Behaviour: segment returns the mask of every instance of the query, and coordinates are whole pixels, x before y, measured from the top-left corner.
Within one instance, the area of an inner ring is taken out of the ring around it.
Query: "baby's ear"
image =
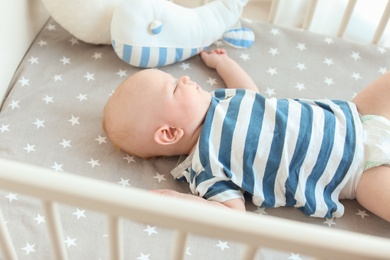
[[[155,132],[154,137],[155,142],[162,145],[168,145],[177,143],[183,136],[184,134],[184,130],[180,128],[166,126],[162,126]]]

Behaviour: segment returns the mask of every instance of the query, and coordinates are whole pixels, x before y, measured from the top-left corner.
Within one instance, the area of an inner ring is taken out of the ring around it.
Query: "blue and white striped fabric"
[[[223,40],[230,45],[236,48],[243,49],[250,48],[248,47],[252,46],[255,40],[255,36],[254,32],[250,29],[246,28],[237,28],[229,30],[223,34]]]
[[[206,49],[206,47],[200,48],[174,48],[158,47],[136,46],[129,45],[118,42],[113,40],[112,45],[115,51],[120,58],[127,63],[131,65],[136,67],[147,68],[151,68],[163,66],[179,62],[187,59],[198,54],[202,51]]]
[[[222,202],[236,198],[243,198],[243,192],[251,193],[254,205],[265,207],[294,206],[300,209],[309,216],[324,217],[340,217],[345,210],[339,200],[339,194],[354,173],[362,171],[363,151],[361,141],[361,123],[354,104],[342,101],[316,100],[268,99],[251,91],[228,89],[222,89],[215,92],[203,126],[199,141],[193,155],[191,167],[180,176],[185,177],[190,184],[190,188],[193,193],[205,198]]]

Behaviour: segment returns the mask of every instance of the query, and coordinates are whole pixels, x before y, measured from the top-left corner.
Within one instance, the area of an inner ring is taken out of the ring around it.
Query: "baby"
[[[386,220],[390,221],[390,97],[390,73],[385,74],[362,91],[351,102],[331,100],[268,99],[258,93],[258,88],[246,72],[221,49],[208,52],[201,52],[201,58],[207,66],[216,70],[225,83],[227,87],[209,94],[187,76],[176,79],[171,75],[155,69],[142,70],[128,78],[118,87],[105,106],[103,118],[103,127],[111,142],[127,153],[145,158],[160,156],[189,155],[186,159],[171,172],[176,179],[188,182],[193,195],[167,190],[160,190],[156,192],[245,211],[244,193],[250,194],[255,205],[262,207],[295,206],[311,217],[341,217],[345,209],[338,199],[356,198],[361,205]]]

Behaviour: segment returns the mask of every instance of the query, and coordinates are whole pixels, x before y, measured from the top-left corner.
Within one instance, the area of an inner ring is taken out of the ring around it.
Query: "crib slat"
[[[268,22],[272,24],[274,24],[275,23],[276,15],[279,5],[280,1],[278,0],[272,0],[270,10],[268,16]]]
[[[357,0],[349,0],[341,23],[339,27],[338,34],[336,34],[340,37],[344,37],[343,36],[350,21],[352,14],[357,2]]]
[[[62,227],[59,214],[58,215],[58,210],[57,206],[54,202],[50,201],[45,201],[43,202],[45,213],[45,214],[49,230],[49,236],[50,236],[54,251],[55,255],[55,259],[63,260],[67,260],[68,259],[65,247],[63,240],[64,235],[63,237]]]
[[[10,235],[6,226],[4,218],[1,209],[0,212],[0,247],[2,250],[3,255],[4,259],[16,260],[17,258],[16,252],[11,239]]]
[[[255,259],[255,258],[258,248],[254,246],[246,246],[244,249],[243,255],[242,255],[241,259],[244,260],[250,260]]]
[[[316,8],[318,1],[319,0],[310,0],[310,1],[307,8],[305,17],[303,23],[302,28],[306,30],[310,27]]]
[[[376,44],[380,41],[381,38],[388,23],[390,16],[390,0],[388,2],[387,0],[387,4],[380,21],[375,32],[372,40],[371,43]]]
[[[110,259],[114,260],[118,260],[123,259],[123,247],[120,230],[121,221],[117,217],[109,216],[108,218],[109,238],[110,258]]]
[[[187,233],[183,231],[179,230],[177,230],[176,233],[174,247],[173,251],[173,255],[172,259],[175,260],[181,260],[185,258],[185,250],[187,239]]]

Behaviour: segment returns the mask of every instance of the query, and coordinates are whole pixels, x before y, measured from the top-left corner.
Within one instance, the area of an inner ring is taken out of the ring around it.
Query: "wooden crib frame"
[[[59,203],[85,208],[106,214],[109,231],[109,247],[111,259],[123,259],[123,248],[120,230],[122,219],[129,219],[137,222],[148,223],[176,230],[176,236],[172,250],[172,259],[184,259],[187,235],[192,234],[234,241],[245,245],[241,259],[253,259],[259,248],[269,248],[286,251],[292,251],[320,258],[349,259],[388,259],[390,255],[390,240],[341,230],[330,230],[326,228],[304,223],[271,217],[231,211],[195,203],[189,203],[137,189],[123,189],[114,184],[70,174],[53,174],[51,170],[12,161],[0,159],[0,188],[35,197],[42,201],[56,259],[68,259],[63,241],[61,223],[57,207]],[[4,68],[6,63],[11,66],[1,78],[0,96],[4,97],[15,68],[30,44],[48,17],[38,0],[27,0],[23,1],[12,1],[10,14],[2,16],[0,23],[2,29],[10,24],[11,15],[22,19],[15,25],[18,32],[29,32],[17,38],[13,32],[6,36],[16,39],[22,38],[18,47],[9,54],[12,59],[2,59],[1,63]],[[5,259],[17,259],[17,255],[0,211],[0,245]],[[389,0],[371,42],[376,44],[382,36],[390,17],[390,2]],[[347,27],[357,0],[350,0],[339,28],[338,36],[342,37]],[[308,6],[302,28],[309,29],[318,0],[312,0]],[[273,23],[281,0],[273,0],[270,6],[268,21]],[[24,179],[25,174],[35,175],[28,182]],[[27,12],[30,16],[15,15],[16,10],[20,13]],[[2,57],[7,46],[1,45]],[[105,197],[100,196],[103,192],[96,193],[92,190],[104,191]],[[171,208],[180,208],[181,210],[172,212]],[[2,7],[3,12],[8,9]]]

